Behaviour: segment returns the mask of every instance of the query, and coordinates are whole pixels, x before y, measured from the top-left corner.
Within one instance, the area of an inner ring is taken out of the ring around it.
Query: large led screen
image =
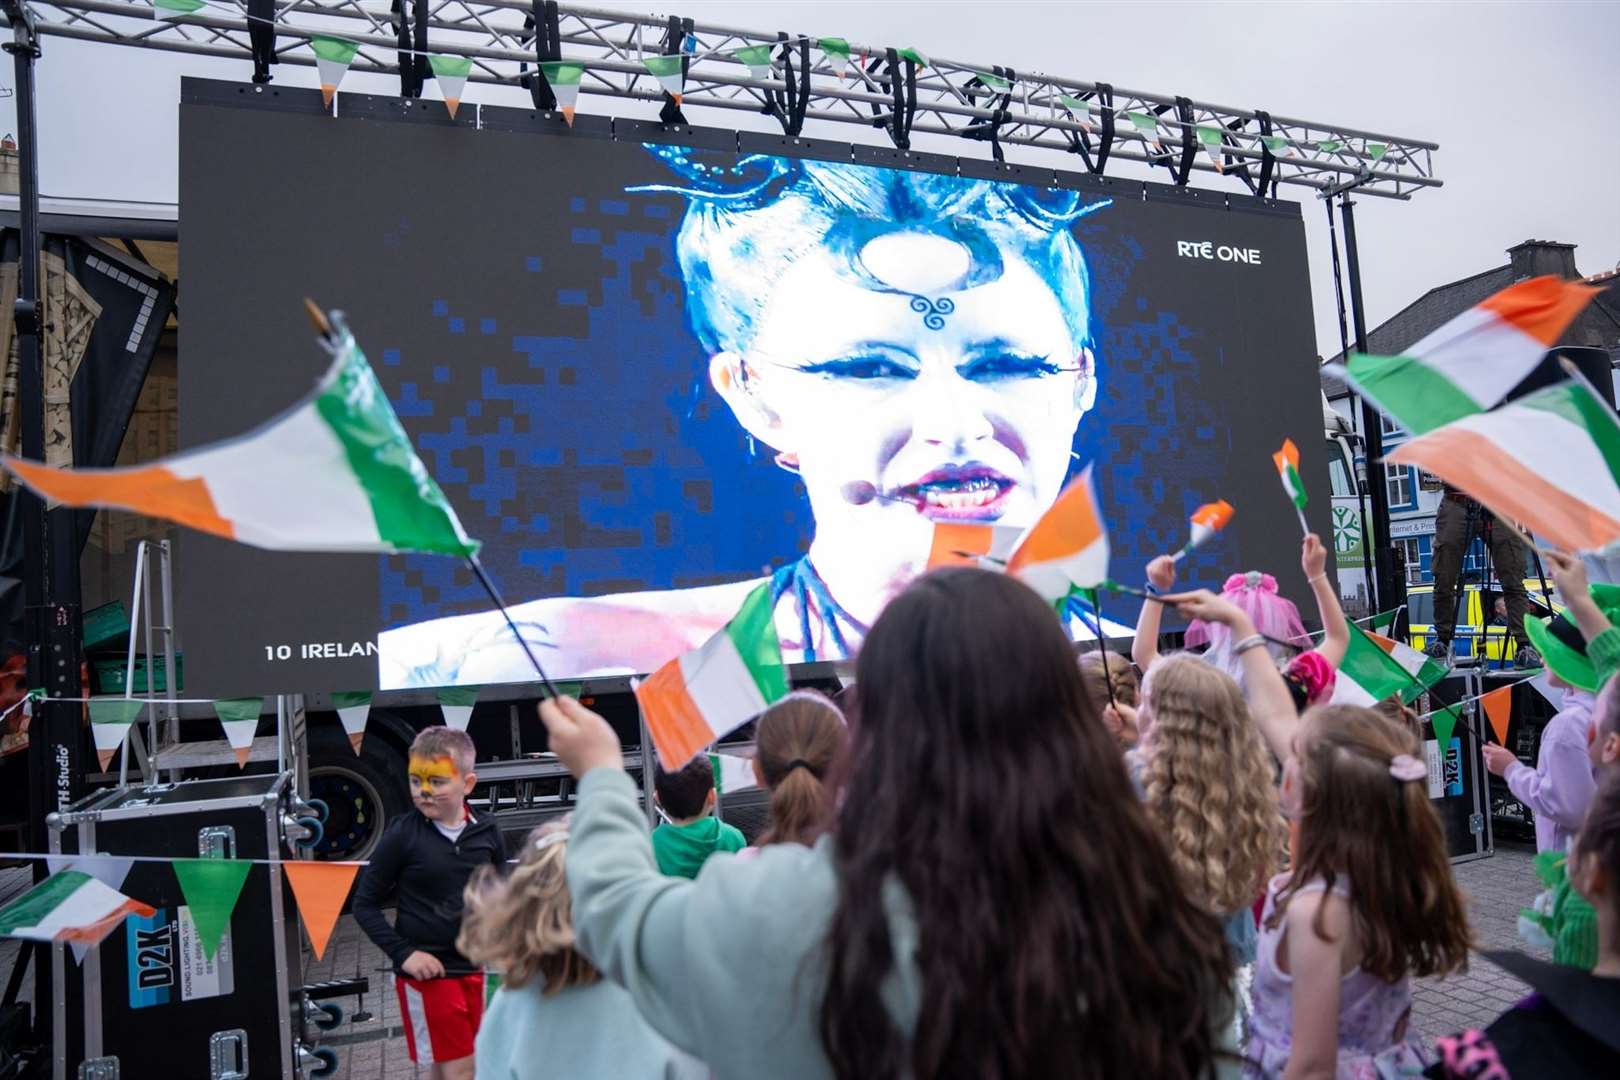
[[[188,83],[182,114],[182,443],[190,446],[244,430],[305,394],[324,366],[300,309],[304,295],[344,311],[428,467],[447,492],[530,641],[554,677],[647,671],[707,638],[761,589],[790,662],[847,658],[888,599],[925,566],[937,522],[1026,526],[1088,465],[1112,538],[1112,576],[1139,584],[1148,558],[1184,543],[1190,510],[1219,497],[1238,506],[1233,527],[1182,565],[1186,580],[1218,588],[1231,570],[1266,569],[1303,600],[1296,525],[1269,456],[1287,436],[1300,445],[1313,520],[1326,523],[1327,496],[1303,233],[1297,208],[1026,170],[1013,183],[951,162],[758,139],[739,153],[735,135],[587,121],[573,131],[493,110],[452,124],[437,104],[303,111],[296,91],[271,101],[220,84]],[[528,682],[529,663],[465,566],[446,558],[282,555],[187,535],[176,562],[189,689],[208,694]],[[1135,601],[1105,596],[1101,618],[1129,626]],[[1077,637],[1095,613],[1074,609],[1069,620]]]

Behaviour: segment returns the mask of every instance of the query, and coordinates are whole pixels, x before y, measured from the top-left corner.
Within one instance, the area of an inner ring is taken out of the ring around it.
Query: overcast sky
[[[719,2],[685,0],[659,9],[725,25],[906,46],[961,62],[1042,72],[1437,142],[1435,168],[1445,187],[1418,192],[1409,203],[1364,197],[1357,208],[1369,326],[1375,326],[1428,288],[1506,262],[1505,248],[1530,237],[1576,243],[1578,265],[1588,275],[1620,263],[1620,144],[1615,120],[1620,104],[1620,3],[1121,3],[855,0]],[[46,195],[176,201],[177,109],[181,75],[248,79],[250,64],[47,37],[38,75],[42,187]],[[1338,339],[1324,210],[1312,191],[1284,186],[1281,195],[1304,203],[1320,351],[1337,352]],[[653,117],[654,105],[586,96],[580,111]],[[882,141],[882,133],[812,120],[806,135],[853,141]],[[524,92],[473,84],[466,100],[523,105]],[[397,78],[350,76],[344,90],[397,93]],[[314,86],[314,69],[284,64],[275,69],[278,84]],[[917,139],[917,148],[982,157],[987,147]],[[694,123],[737,127],[740,114],[687,110]],[[1066,159],[1013,147],[1010,160],[1063,165]],[[1241,191],[1239,183],[1196,172],[1193,184]],[[0,101],[0,128],[15,129],[13,98]],[[478,199],[476,168],[469,168],[464,198]],[[0,85],[13,86],[9,57],[0,66]]]

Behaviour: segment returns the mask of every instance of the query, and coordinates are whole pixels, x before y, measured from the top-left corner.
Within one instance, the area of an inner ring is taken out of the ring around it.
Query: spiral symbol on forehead
[[[930,330],[942,330],[945,324],[945,316],[952,314],[955,310],[955,303],[948,297],[933,299],[913,295],[908,304],[913,311],[923,315],[923,325]]]

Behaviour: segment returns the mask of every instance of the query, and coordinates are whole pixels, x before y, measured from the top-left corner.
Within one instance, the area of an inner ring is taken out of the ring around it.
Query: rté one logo
[[[1178,257],[1255,265],[1262,265],[1262,252],[1256,248],[1243,248],[1226,245],[1216,245],[1211,242],[1176,241]]]

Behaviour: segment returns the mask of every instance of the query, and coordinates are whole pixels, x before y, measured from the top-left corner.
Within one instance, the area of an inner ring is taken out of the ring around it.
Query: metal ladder
[[[131,602],[131,629],[125,669],[125,698],[143,697],[151,703],[147,709],[147,735],[144,745],[137,730],[130,731],[130,753],[122,756],[119,775],[120,786],[128,783],[128,761],[133,755],[144,783],[155,782],[162,771],[170,783],[180,780],[183,769],[236,764],[233,751],[223,738],[185,741],[181,734],[182,705],[178,701],[173,606],[172,554],[169,540],[142,540],[137,544],[135,578]],[[277,698],[278,735],[255,738],[248,761],[276,761],[284,769],[289,751],[287,739],[289,728],[300,728],[304,722],[302,696]],[[143,639],[146,670],[144,694],[136,694],[135,666],[138,636]],[[165,686],[161,693],[155,690],[154,662],[160,650],[165,670]],[[211,706],[200,705],[187,709],[188,718],[213,716]],[[308,771],[300,767],[300,779]]]

